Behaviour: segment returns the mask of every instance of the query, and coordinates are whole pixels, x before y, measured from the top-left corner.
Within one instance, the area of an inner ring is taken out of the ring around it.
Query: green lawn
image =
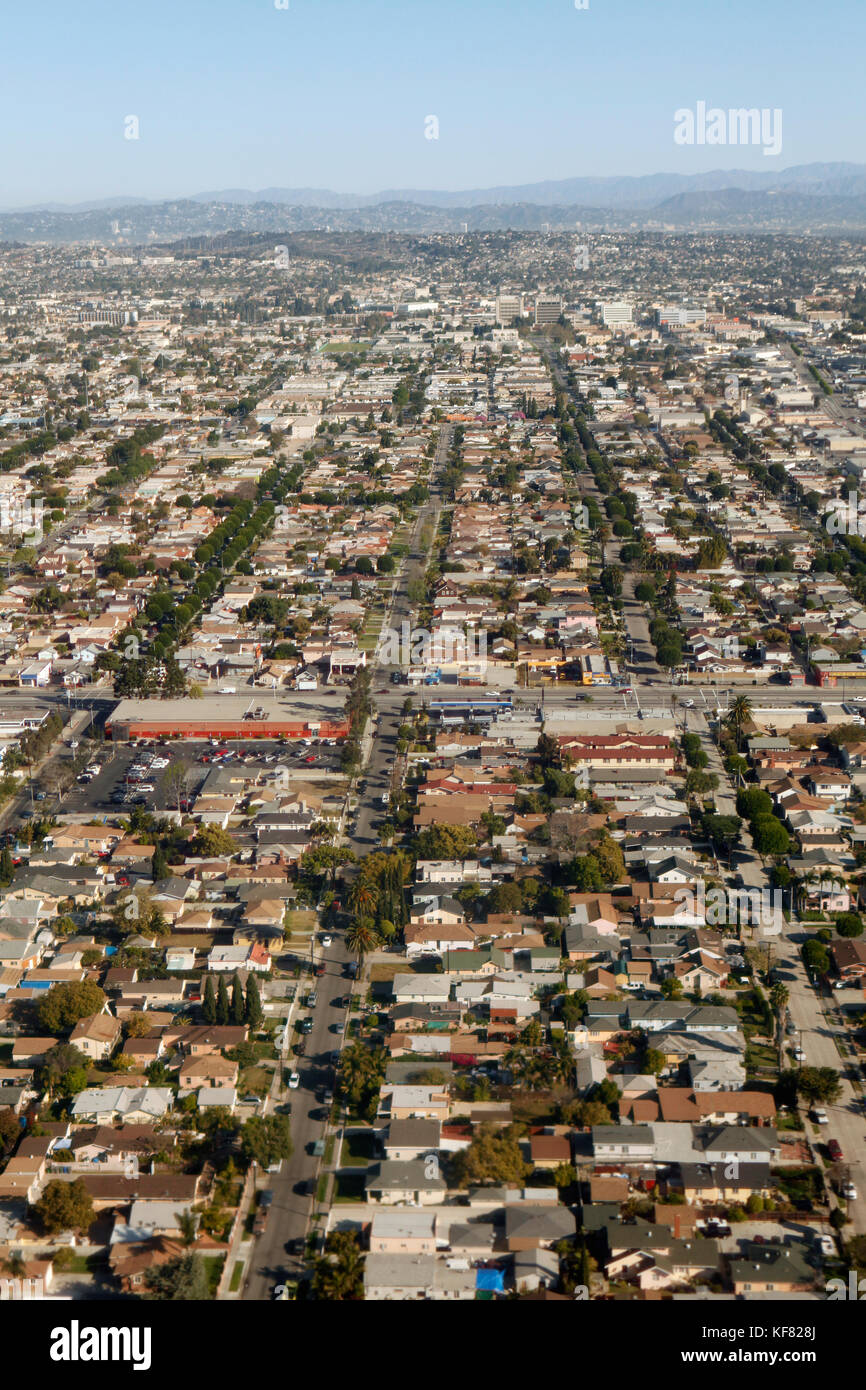
[[[345,1136],[341,1149],[340,1162],[340,1167],[356,1166],[373,1162],[374,1152],[373,1134],[368,1131],[351,1133]]]
[[[211,1299],[215,1298],[216,1292],[219,1282],[225,1257],[224,1255],[218,1255],[214,1256],[202,1256],[208,1280],[209,1296]]]
[[[333,1193],[333,1201],[337,1203],[358,1202],[364,1200],[365,1184],[365,1177],[361,1174],[344,1174],[338,1173],[335,1177]]]
[[[256,1065],[243,1070],[240,1075],[238,1089],[241,1095],[251,1092],[266,1094],[272,1081],[272,1072]]]
[[[233,1269],[229,1287],[231,1292],[237,1292],[240,1288],[244,1267],[244,1260],[236,1261]]]

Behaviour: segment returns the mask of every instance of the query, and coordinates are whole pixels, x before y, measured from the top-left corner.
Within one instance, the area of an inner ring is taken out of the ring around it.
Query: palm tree
[[[731,705],[726,721],[736,732],[738,752],[741,746],[742,725],[752,716],[752,706],[747,695],[737,695]]]
[[[378,904],[378,892],[367,882],[358,877],[353,884],[349,894],[349,901],[353,911],[361,917],[369,917],[373,915]]]
[[[366,917],[356,917],[348,927],[346,933],[346,943],[348,947],[358,958],[358,970],[359,978],[362,972],[364,957],[374,949],[378,943],[379,937],[371,920]]]
[[[782,1063],[783,1029],[783,1020],[789,997],[789,991],[784,984],[777,982],[771,988],[769,992],[769,999],[775,1013],[776,1025],[776,1036],[780,1067]]]

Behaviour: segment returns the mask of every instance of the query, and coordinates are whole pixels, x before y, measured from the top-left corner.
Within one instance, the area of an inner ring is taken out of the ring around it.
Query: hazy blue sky
[[[365,193],[394,187],[464,188],[574,176],[740,168],[772,169],[819,160],[863,160],[866,147],[863,58],[866,47],[866,3],[854,0],[589,0],[589,10],[575,10],[574,0],[291,0],[284,11],[271,0],[28,0],[4,12],[0,85],[0,207],[125,195],[168,197],[227,187],[310,186]],[[703,100],[710,106],[783,109],[782,156],[767,159],[759,148],[680,147],[673,142],[673,112]],[[431,114],[439,119],[439,140],[425,140],[424,121]],[[124,139],[124,118],[138,116],[140,139]]]

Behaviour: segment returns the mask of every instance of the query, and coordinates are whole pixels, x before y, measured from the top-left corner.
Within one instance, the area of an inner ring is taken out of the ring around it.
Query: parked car
[[[843,1152],[839,1141],[833,1138],[828,1141],[828,1154],[833,1161],[840,1161],[843,1157]]]
[[[850,1201],[857,1200],[858,1194],[857,1188],[851,1181],[844,1183],[843,1190],[843,1195],[845,1199]]]
[[[295,1090],[299,1088],[300,1082],[300,1077],[298,1071],[291,1071],[288,1081],[288,1086],[290,1090]]]
[[[826,1111],[823,1107],[815,1107],[812,1111],[812,1118],[814,1122],[820,1125],[826,1125],[828,1122],[828,1117]]]
[[[323,948],[329,948],[332,944],[332,938],[330,934],[325,934],[321,940],[321,944]]]

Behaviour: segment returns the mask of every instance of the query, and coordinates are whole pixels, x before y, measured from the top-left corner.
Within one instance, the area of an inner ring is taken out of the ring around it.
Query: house
[[[576,1217],[567,1207],[525,1201],[506,1204],[504,1216],[504,1236],[506,1248],[513,1252],[534,1250],[542,1247],[550,1248],[561,1240],[573,1237],[576,1230]]]
[[[520,1293],[534,1292],[540,1289],[552,1289],[558,1284],[560,1275],[560,1265],[559,1256],[552,1250],[542,1247],[515,1253],[512,1266],[513,1287]]]
[[[122,1026],[120,1021],[110,1013],[103,1012],[80,1019],[70,1034],[69,1041],[91,1060],[96,1061],[109,1057],[114,1050],[121,1036]]]
[[[452,983],[447,977],[440,975],[403,973],[399,972],[394,975],[392,986],[395,1002],[399,1004],[410,1003],[428,1003],[449,1000]]]
[[[447,952],[474,946],[476,937],[472,928],[464,923],[445,925],[423,922],[413,922],[404,927],[404,938],[406,945],[406,956],[410,959],[424,955],[442,955]]]
[[[834,966],[840,977],[844,980],[855,982],[863,979],[866,974],[866,942],[861,938],[840,938],[833,941],[830,948]]]
[[[121,1127],[103,1126],[76,1130],[69,1136],[61,1137],[53,1142],[50,1154],[52,1161],[87,1167],[98,1165],[102,1171],[114,1170],[124,1172],[166,1146],[167,1135],[156,1131],[152,1125],[125,1125]]]
[[[365,1198],[368,1203],[378,1203],[386,1205],[428,1205],[440,1202],[446,1190],[446,1183],[438,1174],[438,1168],[419,1159],[406,1161],[385,1160],[373,1166],[367,1176],[365,1183]]]
[[[13,1066],[39,1066],[44,1064],[47,1053],[54,1047],[58,1045],[58,1039],[53,1037],[17,1037],[12,1044],[11,1062]]]
[[[371,1252],[397,1254],[402,1253],[435,1255],[437,1250],[436,1217],[434,1213],[413,1209],[405,1210],[380,1210],[374,1214],[370,1229],[369,1246]]]
[[[780,1246],[747,1242],[742,1256],[726,1256],[734,1295],[747,1298],[760,1294],[790,1294],[818,1287],[820,1270],[810,1263],[807,1250],[795,1244]]]
[[[387,1116],[392,1123],[397,1120],[408,1119],[427,1118],[441,1121],[447,1119],[450,1112],[450,1098],[446,1086],[404,1085],[387,1082],[381,1087],[380,1113]]]
[[[147,1123],[163,1117],[173,1104],[173,1093],[169,1087],[117,1087],[89,1088],[77,1095],[72,1104],[71,1113],[74,1120],[79,1123],[107,1124],[119,1120],[135,1123]]]
[[[197,1089],[202,1086],[210,1087],[221,1086],[236,1087],[239,1073],[239,1064],[219,1055],[209,1055],[189,1058],[182,1063],[178,1078],[181,1090]]]
[[[410,911],[410,925],[428,925],[451,926],[465,923],[465,911],[461,903],[454,897],[446,896],[424,898],[421,902],[415,904]]]
[[[393,1119],[389,1127],[384,1143],[385,1157],[390,1160],[405,1161],[417,1159],[427,1154],[437,1152],[441,1142],[441,1120],[437,1118],[407,1118],[405,1119]]]
[[[46,1159],[44,1155],[22,1156],[16,1155],[9,1159],[0,1177],[0,1202],[22,1197],[31,1205],[37,1200],[46,1176]]]
[[[467,1301],[476,1299],[476,1271],[472,1269],[453,1269],[430,1254],[397,1254],[372,1251],[366,1256],[364,1274],[364,1296],[366,1301]]]
[[[256,942],[250,945],[213,946],[207,958],[207,968],[209,972],[222,973],[234,972],[238,970],[253,970],[259,973],[267,973],[271,968],[271,958],[269,952]]]
[[[552,1171],[562,1164],[569,1164],[572,1158],[571,1145],[567,1137],[562,1135],[538,1134],[532,1136],[530,1140],[530,1159],[534,1168],[544,1171]]]

